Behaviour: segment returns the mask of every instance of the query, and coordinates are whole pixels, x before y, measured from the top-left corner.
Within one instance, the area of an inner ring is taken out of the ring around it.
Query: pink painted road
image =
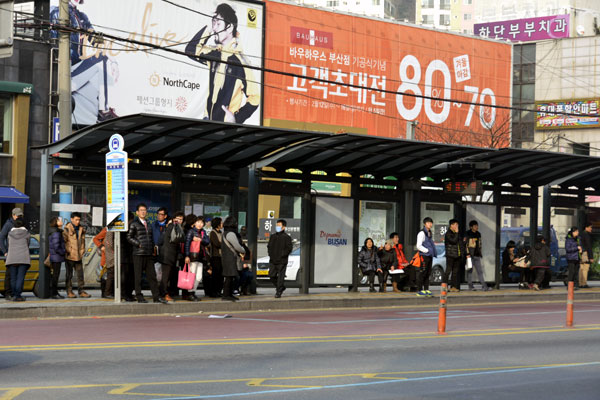
[[[210,318],[206,314],[190,315],[172,315],[129,317],[100,317],[57,319],[4,321],[0,338],[0,346],[15,346],[96,343],[210,340],[262,338],[281,338],[323,336],[434,333],[437,328],[437,308],[427,307],[402,308],[293,311],[282,312],[240,313],[226,319]],[[471,331],[560,327],[564,326],[566,316],[564,303],[551,303],[544,302],[494,305],[472,305],[448,306],[447,333]],[[575,326],[600,324],[600,300],[575,304]],[[165,329],[170,333],[165,337]]]

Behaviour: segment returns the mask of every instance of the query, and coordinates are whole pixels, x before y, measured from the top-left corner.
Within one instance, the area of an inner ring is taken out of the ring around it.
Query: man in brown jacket
[[[85,251],[85,229],[80,225],[81,217],[81,213],[75,212],[71,214],[70,222],[66,225],[63,231],[63,235],[65,243],[66,253],[65,259],[66,267],[66,277],[65,281],[68,299],[78,297],[73,293],[72,286],[73,270],[75,269],[77,273],[79,296],[85,298],[92,297],[84,291],[84,274],[82,261]]]

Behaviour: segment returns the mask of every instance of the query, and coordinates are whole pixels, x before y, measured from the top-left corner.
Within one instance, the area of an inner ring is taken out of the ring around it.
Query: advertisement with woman
[[[126,6],[119,0],[70,0],[69,13],[71,25],[75,30],[71,34],[71,73],[73,125],[81,127],[120,116],[143,113],[260,125],[261,73],[256,68],[262,67],[263,20],[263,5],[259,3],[219,0],[180,0],[176,2],[153,0],[129,0]],[[59,24],[58,0],[52,0],[50,14],[52,23]],[[118,40],[101,35],[99,32],[124,39]],[[53,37],[58,38],[58,31],[53,31]]]

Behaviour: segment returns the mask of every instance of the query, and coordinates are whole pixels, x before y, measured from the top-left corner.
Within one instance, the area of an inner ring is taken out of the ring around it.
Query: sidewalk
[[[438,304],[440,287],[436,286],[431,288],[434,294],[433,298],[418,297],[413,293],[370,293],[363,287],[359,293],[349,293],[346,288],[313,288],[309,295],[299,294],[297,289],[288,289],[281,299],[274,299],[274,288],[258,288],[259,294],[251,296],[242,296],[238,302],[226,302],[219,299],[204,298],[199,302],[178,301],[168,304],[154,304],[150,299],[148,304],[124,303],[117,304],[111,299],[101,299],[99,290],[91,290],[92,299],[65,299],[61,300],[39,299],[29,293],[25,294],[26,302],[10,302],[0,298],[0,319],[25,318],[90,317],[111,316],[204,313],[230,313],[246,311],[308,310],[314,309],[386,307],[427,305],[432,307]],[[562,282],[553,282],[552,288],[537,292],[530,290],[518,290],[515,285],[503,285],[501,289],[487,292],[466,290],[466,284],[460,293],[448,293],[448,305],[469,304],[547,301],[566,301],[567,291]],[[575,304],[580,300],[600,300],[600,282],[590,282],[591,289],[582,289],[575,292]]]

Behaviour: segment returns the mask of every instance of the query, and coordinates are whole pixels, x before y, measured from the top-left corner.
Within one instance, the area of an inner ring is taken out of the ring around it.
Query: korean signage
[[[272,234],[276,233],[276,223],[277,219],[264,218],[259,220],[259,239],[264,239],[268,240]],[[301,241],[300,233],[301,219],[285,219],[287,224],[285,232],[289,234],[294,241]]]
[[[489,135],[495,135],[501,148],[509,144],[510,115],[508,111],[488,105],[510,106],[512,51],[509,44],[458,35],[390,22],[369,19],[269,1],[266,10],[266,33],[265,68],[289,73],[285,75],[265,71],[264,124],[303,129],[317,129],[338,132],[356,132],[388,137],[405,137],[407,121],[419,121],[414,137],[419,140],[489,146]]]
[[[567,13],[566,15],[559,15],[522,19],[474,24],[474,33],[479,36],[500,39],[507,39],[514,42],[536,41],[549,39],[566,38],[570,37],[569,24],[570,17]]]
[[[123,150],[124,144],[124,140],[122,136],[118,134],[113,134],[109,141],[109,147],[110,151],[106,154],[106,206],[107,226],[110,231],[115,231],[124,232],[128,230],[128,154]]]
[[[573,100],[536,103],[536,129],[554,129],[577,128],[595,128],[600,127],[600,117],[599,113],[600,103],[600,99],[583,99],[579,100]]]
[[[353,255],[356,250],[353,240],[353,200],[348,198],[324,197],[317,197],[315,209],[314,264],[314,284],[347,284],[352,282],[352,271],[356,268],[352,264]]]
[[[449,181],[444,183],[444,192],[447,193],[466,195],[479,195],[483,194],[483,190],[482,181]]]
[[[89,125],[119,116],[142,113],[252,124],[261,124],[261,72],[245,66],[262,67],[263,19],[263,4],[223,0],[180,0],[173,2],[154,0],[127,0],[126,12],[115,12],[125,8],[123,0],[104,0],[100,1],[72,2],[69,8],[71,26],[87,31],[98,31],[148,44],[119,42],[78,32],[71,34],[71,82],[74,106],[73,125]],[[58,0],[51,0],[50,20],[58,24]],[[157,50],[151,46],[166,47],[189,55]]]

